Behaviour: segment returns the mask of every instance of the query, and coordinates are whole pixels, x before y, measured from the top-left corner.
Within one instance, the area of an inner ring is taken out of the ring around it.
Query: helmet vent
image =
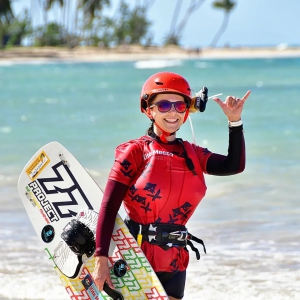
[[[158,85],[163,85],[163,82],[160,82],[156,81],[154,82]]]

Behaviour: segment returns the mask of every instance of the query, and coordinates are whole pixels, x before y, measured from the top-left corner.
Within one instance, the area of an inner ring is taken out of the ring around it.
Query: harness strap
[[[201,244],[203,247],[203,249],[206,255],[206,248],[204,243],[202,239],[196,237],[191,234],[188,235],[190,235],[189,239]]]
[[[206,254],[206,249],[203,240],[194,236],[188,232],[187,228],[183,225],[172,224],[160,223],[155,223],[146,225],[140,224],[132,220],[127,216],[124,223],[128,226],[129,230],[133,236],[137,239],[142,235],[142,241],[146,241],[150,243],[155,244],[165,249],[175,246],[179,247],[183,247],[190,246],[192,250],[196,253],[197,260],[201,259],[200,258],[200,253],[198,249],[194,246],[191,240],[201,244]]]
[[[183,143],[182,139],[178,138],[177,139],[177,140],[181,145],[183,149],[183,153],[185,161],[189,170],[194,174],[192,175],[197,175],[196,171],[195,173],[195,168],[192,160],[188,155]]]
[[[195,247],[191,241],[192,240],[196,242],[201,244],[203,247],[203,249],[206,255],[206,250],[205,245],[203,241],[203,240],[200,239],[190,234],[189,235],[189,240],[187,240],[187,243],[196,254],[197,261],[198,260],[200,260],[200,255],[199,250]]]

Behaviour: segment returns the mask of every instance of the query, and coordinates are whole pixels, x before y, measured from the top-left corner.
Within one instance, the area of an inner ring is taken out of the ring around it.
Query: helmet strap
[[[162,133],[161,133],[159,137],[160,139],[163,143],[168,143],[167,139],[166,138],[170,136],[175,134],[175,132],[171,133],[167,132],[160,127],[157,123],[156,124],[154,119],[152,120],[151,120],[155,125],[158,129],[159,128]]]
[[[143,112],[147,115],[150,120],[162,133],[159,137],[162,142],[164,143],[168,143],[167,139],[166,138],[172,135],[175,135],[176,132],[172,132],[172,133],[167,132],[160,127],[155,121],[155,120],[152,116],[150,112],[150,110],[146,109],[148,110],[143,109]],[[184,123],[188,115],[188,110],[187,109],[184,119]]]
[[[183,123],[185,123],[189,115],[189,109],[187,109],[185,113],[185,114],[184,118]]]

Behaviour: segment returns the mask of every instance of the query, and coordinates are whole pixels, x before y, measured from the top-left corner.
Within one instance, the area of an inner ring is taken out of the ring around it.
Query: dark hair
[[[149,128],[147,129],[146,134],[150,136],[151,135],[152,135],[154,131],[154,126],[152,121],[151,124]]]
[[[154,120],[152,121],[151,119],[151,123],[149,128],[147,129],[146,134],[150,136],[151,135],[153,134],[154,130]],[[151,106],[151,105],[155,99],[156,98],[156,94],[155,96],[149,99],[147,103],[148,105],[147,107]]]

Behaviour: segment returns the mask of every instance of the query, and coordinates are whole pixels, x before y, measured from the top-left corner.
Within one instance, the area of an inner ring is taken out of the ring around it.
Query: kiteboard
[[[95,237],[98,213],[102,200],[103,192],[85,169],[67,149],[58,142],[50,142],[37,151],[23,169],[18,182],[18,189],[23,203],[41,244],[44,248],[69,296],[72,300],[125,299],[135,300],[152,299],[168,300],[169,298],[151,266],[134,238],[118,213],[116,218],[113,233],[111,238],[108,258],[111,278],[116,290],[110,289],[106,283],[102,292],[97,289],[93,279],[95,242]]]

